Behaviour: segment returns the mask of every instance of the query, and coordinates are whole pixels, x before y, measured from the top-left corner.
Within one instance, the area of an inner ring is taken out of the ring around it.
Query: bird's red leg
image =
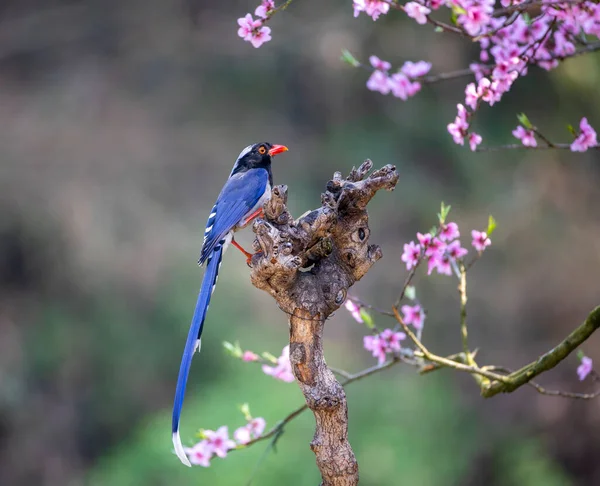
[[[246,256],[246,262],[250,267],[251,261],[251,257],[252,259],[253,254],[248,252],[238,243],[232,237],[231,243],[238,249]]]
[[[264,217],[264,212],[262,208],[260,208],[253,212],[241,222],[238,226],[242,228],[246,226],[254,219],[258,217]],[[246,261],[249,266],[251,266],[251,259],[253,254],[248,252],[232,238],[231,243],[238,249],[246,256]]]
[[[241,227],[245,227],[246,226],[254,219],[258,217],[264,217],[264,213],[263,208],[260,208],[255,211],[248,216],[243,222],[241,226]]]

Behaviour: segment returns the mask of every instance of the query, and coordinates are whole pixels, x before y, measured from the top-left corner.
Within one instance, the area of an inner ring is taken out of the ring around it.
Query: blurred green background
[[[320,193],[335,170],[345,172],[369,156],[377,167],[395,163],[401,176],[396,192],[379,194],[370,205],[372,241],[381,245],[385,256],[353,290],[353,294],[382,308],[393,302],[407,273],[400,260],[402,244],[433,225],[441,199],[453,206],[451,218],[459,223],[466,238],[472,228],[484,229],[490,212],[499,222],[491,247],[469,275],[470,338],[482,362],[519,367],[553,346],[600,303],[599,152],[504,152],[476,154],[453,144],[446,130],[464,96],[465,79],[429,86],[407,103],[365,89],[367,74],[339,62],[342,47],[364,60],[372,53],[399,66],[406,60],[432,60],[434,73],[464,68],[478,53],[467,41],[435,33],[395,13],[374,22],[364,15],[354,20],[350,1],[298,0],[271,21],[273,41],[256,50],[236,36],[236,21],[259,2],[124,0],[4,0],[0,6],[0,485],[16,485],[245,485],[253,475],[255,485],[317,485],[319,478],[309,446],[314,419],[307,413],[289,425],[277,448],[255,469],[266,449],[265,443],[214,461],[210,469],[183,467],[171,451],[170,410],[180,358],[201,278],[196,262],[207,215],[241,148],[257,140],[286,144],[291,150],[274,161],[275,182],[289,184],[290,208],[295,216],[318,205]],[[422,377],[400,366],[348,387],[350,433],[364,485],[600,485],[600,404],[540,396],[528,389],[484,401],[470,378],[445,371]],[[227,256],[208,317],[202,354],[194,360],[182,422],[182,437],[191,438],[197,429],[228,425],[232,431],[244,422],[238,406],[245,402],[271,426],[303,401],[297,386],[276,381],[255,367],[224,355],[222,341],[240,341],[243,348],[279,354],[287,339],[287,322],[270,297],[252,287],[243,257],[233,250]],[[600,57],[595,54],[570,60],[550,74],[534,69],[496,107],[483,109],[474,125],[488,146],[512,142],[517,112],[523,111],[553,141],[571,141],[566,124],[577,125],[582,115],[600,129]],[[417,294],[429,312],[424,339],[439,354],[460,350],[456,280],[418,277]],[[325,348],[329,364],[354,372],[375,362],[362,347],[363,329],[342,309],[327,323]],[[539,380],[547,387],[590,392],[593,385],[577,382],[575,356]],[[596,335],[583,347],[589,356],[600,361]],[[249,247],[253,236],[248,229],[238,238]]]

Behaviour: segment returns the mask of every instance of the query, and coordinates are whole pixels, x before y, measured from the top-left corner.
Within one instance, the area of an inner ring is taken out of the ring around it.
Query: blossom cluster
[[[256,8],[254,14],[256,18],[255,20],[250,13],[237,20],[239,26],[238,35],[240,37],[245,41],[250,42],[253,47],[258,48],[263,44],[271,40],[271,29],[263,25],[265,21],[269,18],[275,8],[274,0],[262,0],[261,4]]]
[[[410,61],[405,62],[401,68],[396,73],[390,74],[391,64],[382,60],[375,56],[370,56],[370,62],[374,70],[367,82],[366,85],[369,90],[379,92],[385,95],[391,93],[396,97],[405,100],[419,92],[422,84],[415,80],[425,76],[431,68],[431,63],[423,61],[419,61],[415,63]]]
[[[453,266],[467,254],[468,250],[462,247],[459,239],[460,233],[457,223],[452,222],[441,224],[440,231],[436,234],[432,232],[423,234],[417,233],[418,244],[412,241],[404,245],[404,251],[401,259],[406,265],[407,270],[410,270],[418,264],[422,258],[426,258],[428,263],[428,275],[430,275],[434,269],[440,274],[451,275]],[[484,232],[486,246],[481,248],[479,232],[473,232],[473,245],[478,251],[482,251],[491,242]]]
[[[229,451],[247,443],[259,437],[263,434],[266,424],[264,418],[249,418],[246,425],[238,428],[234,433],[234,440],[229,439],[228,426],[222,426],[215,431],[211,430],[204,430],[200,432],[203,439],[191,447],[183,449],[188,457],[191,464],[206,467],[210,467],[210,460],[215,456],[222,458],[226,457]]]
[[[469,122],[470,114],[462,104],[457,104],[458,113],[454,121],[447,126],[448,132],[452,135],[453,139],[456,144],[463,145],[466,137],[472,151],[475,151],[477,147],[482,141],[482,136],[473,131],[469,132],[470,124]]]
[[[574,152],[586,152],[589,148],[598,146],[597,133],[588,122],[586,116],[580,120],[580,125],[578,133],[572,129],[575,139],[570,145],[570,150]],[[537,146],[536,133],[533,127],[527,128],[520,125],[512,132],[514,137],[520,140],[524,146],[535,147]]]
[[[380,364],[386,361],[386,354],[395,352],[401,349],[400,342],[406,338],[405,334],[401,332],[396,332],[390,329],[385,329],[384,331],[373,335],[368,335],[363,338],[363,344],[365,349],[372,352],[373,356],[378,358]],[[417,302],[416,306],[404,305],[401,309],[404,315],[404,322],[408,325],[412,325],[417,330],[422,330],[425,319],[425,313],[421,306]],[[345,307],[356,321],[367,325],[367,327],[374,328],[374,325],[370,325],[364,321],[368,314],[362,311],[361,305],[350,298],[348,298],[345,303]]]
[[[494,10],[495,0],[436,0],[410,1],[403,5],[387,1],[373,0],[353,0],[354,17],[363,12],[374,20],[388,13],[391,7],[402,10],[419,24],[433,23],[439,29],[457,32],[479,43],[480,48],[479,61],[469,65],[476,79],[466,86],[464,103],[458,103],[456,119],[446,126],[456,145],[464,145],[465,139],[474,152],[481,143],[483,137],[471,129],[472,117],[482,103],[493,105],[501,100],[518,78],[526,75],[529,66],[536,65],[546,70],[555,69],[560,61],[577,53],[576,46],[587,35],[600,36],[600,4],[594,0],[582,0],[576,3],[563,3],[559,1],[548,0],[536,11],[512,9],[524,0],[501,0],[500,4],[506,10]],[[390,64],[371,55],[371,64],[375,69],[367,82],[367,89],[385,94],[391,93],[404,100],[416,94],[422,86],[415,79],[429,71],[431,65],[423,60],[416,64],[427,67],[422,74],[410,76],[403,68],[395,74],[388,75]],[[596,133],[584,117],[581,122],[579,132],[570,147],[572,151],[581,152],[598,145]],[[536,147],[537,143],[534,132],[528,127],[519,126],[512,132],[525,146]],[[454,26],[441,23],[430,19],[430,13],[443,7],[452,10]]]
[[[400,342],[406,338],[406,334],[402,332],[396,332],[391,329],[385,329],[384,331],[378,334],[364,336],[363,343],[365,349],[372,352],[372,355],[378,359],[378,364],[383,364],[387,358],[387,354],[398,352],[401,348]]]
[[[575,43],[577,36],[583,33],[596,35],[600,34],[600,7],[597,3],[583,1],[578,5],[568,5],[549,2],[541,7],[539,15],[532,19],[524,13],[511,20],[506,16],[492,16],[494,0],[479,1],[460,0],[456,3],[464,12],[457,16],[457,22],[470,36],[477,36],[480,46],[480,63],[474,63],[470,66],[476,77],[476,83],[469,83],[465,90],[465,105],[471,109],[469,114],[463,105],[458,105],[458,115],[454,123],[447,126],[455,142],[462,145],[467,135],[472,151],[481,141],[480,136],[469,131],[468,116],[477,110],[482,101],[491,106],[500,100],[518,78],[527,74],[528,65],[536,65],[548,71],[558,66],[559,61],[576,53]],[[584,151],[597,144],[593,130],[588,124],[571,146],[571,151]],[[522,141],[523,145],[533,147],[538,146],[532,130],[518,126],[513,135]],[[509,7],[513,2],[502,0],[502,6]]]

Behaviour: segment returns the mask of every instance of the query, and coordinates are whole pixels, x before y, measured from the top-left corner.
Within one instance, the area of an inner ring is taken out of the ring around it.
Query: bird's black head
[[[288,150],[288,148],[282,145],[271,144],[266,142],[252,144],[243,149],[237,159],[230,176],[239,172],[245,172],[254,168],[264,168],[271,174],[271,160],[273,156]]]

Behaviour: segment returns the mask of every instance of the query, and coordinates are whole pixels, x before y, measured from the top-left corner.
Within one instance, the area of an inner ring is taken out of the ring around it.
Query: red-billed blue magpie
[[[247,147],[239,154],[232,171],[209,215],[204,234],[204,240],[199,259],[199,265],[206,263],[206,268],[183,354],[177,383],[172,418],[172,436],[176,454],[185,465],[191,465],[182,445],[179,432],[179,423],[191,362],[195,351],[200,349],[202,331],[211,296],[216,284],[223,254],[231,242],[247,256],[248,262],[252,255],[246,251],[233,240],[233,232],[244,227],[262,212],[263,205],[270,198],[273,181],[271,166],[272,156],[288,150],[286,146],[267,143],[258,143]]]

